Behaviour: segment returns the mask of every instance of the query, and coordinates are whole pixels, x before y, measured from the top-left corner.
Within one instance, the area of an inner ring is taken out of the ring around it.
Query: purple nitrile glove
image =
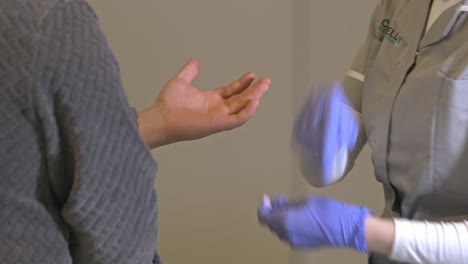
[[[313,157],[317,157],[321,167],[321,171],[316,171],[324,178],[327,183],[333,182],[337,179],[342,177],[345,170],[347,157],[348,152],[354,148],[358,138],[359,126],[356,115],[357,112],[352,109],[341,84],[337,82],[319,86],[314,86],[306,102],[303,106],[301,111],[296,117],[293,129],[292,138],[293,145],[300,148],[301,152],[304,152]]]
[[[368,208],[348,204],[327,198],[314,196],[310,196],[305,199],[300,201],[287,201],[283,196],[271,201],[270,206],[266,206],[264,202],[258,207],[258,214],[259,222],[265,225],[282,240],[290,244],[292,248],[299,249],[314,249],[324,247],[334,247],[338,248],[345,247],[353,248],[362,253],[367,253],[367,247],[365,237],[365,219],[373,213]]]

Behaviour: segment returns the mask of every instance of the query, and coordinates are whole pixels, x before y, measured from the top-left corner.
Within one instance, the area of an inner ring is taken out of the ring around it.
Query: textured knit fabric
[[[96,15],[84,0],[1,0],[0,5],[0,262],[12,264],[21,263],[56,263],[60,264],[75,263],[152,263],[156,236],[156,199],[153,183],[157,165],[139,135],[135,112],[129,106],[121,83],[118,66],[99,26]]]

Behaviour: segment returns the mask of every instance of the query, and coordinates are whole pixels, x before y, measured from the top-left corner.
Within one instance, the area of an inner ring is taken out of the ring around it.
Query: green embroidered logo
[[[379,27],[379,31],[386,35],[385,36],[384,38],[392,44],[395,45],[399,45],[404,38],[404,36],[399,33],[396,29],[390,26],[390,20],[386,19],[382,21]]]

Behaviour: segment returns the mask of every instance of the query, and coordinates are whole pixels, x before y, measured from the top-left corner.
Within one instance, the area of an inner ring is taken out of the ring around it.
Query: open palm
[[[164,113],[167,133],[170,133],[175,141],[198,139],[214,133],[232,129],[241,126],[253,116],[259,103],[259,100],[268,89],[271,82],[269,78],[262,78],[254,83],[255,75],[252,73],[247,73],[237,80],[225,86],[209,90],[200,90],[190,84],[197,77],[199,70],[199,63],[195,60],[191,58],[182,68],[177,75],[168,82],[162,90],[156,100],[155,106]]]

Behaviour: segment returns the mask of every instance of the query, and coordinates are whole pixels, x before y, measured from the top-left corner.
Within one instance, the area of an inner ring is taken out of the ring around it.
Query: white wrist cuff
[[[395,236],[392,250],[390,258],[394,260],[408,263],[453,264],[457,264],[468,263],[468,222],[451,222],[447,223],[441,222],[412,221],[404,219],[395,219]]]

